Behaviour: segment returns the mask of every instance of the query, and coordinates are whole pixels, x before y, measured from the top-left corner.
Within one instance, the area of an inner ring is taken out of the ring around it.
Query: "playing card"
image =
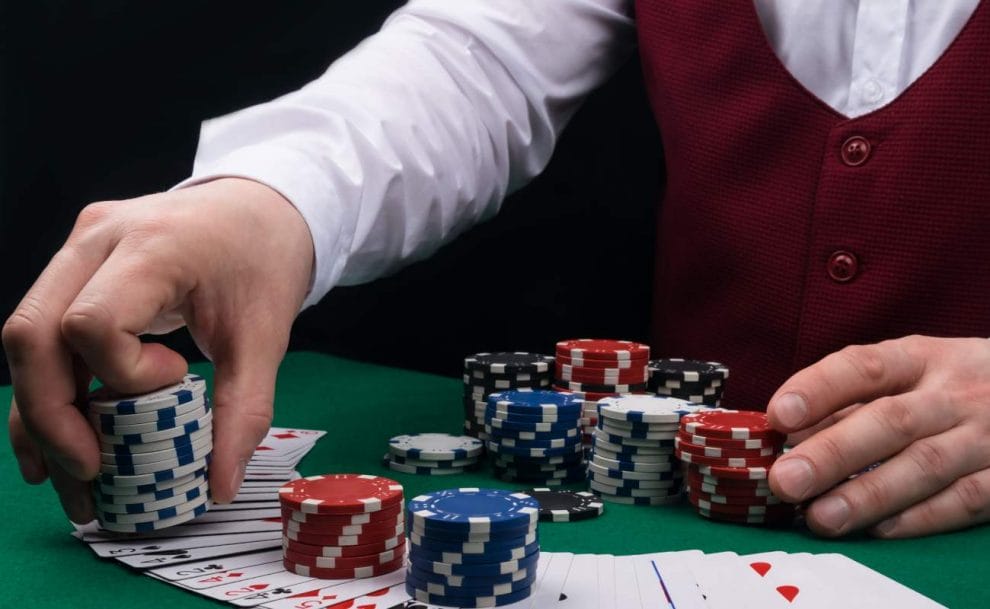
[[[860,595],[863,601],[869,603],[862,606],[881,607],[895,607],[899,609],[925,609],[944,608],[944,606],[897,582],[841,554],[823,554],[819,555],[802,555],[811,568],[828,574],[827,579],[832,583],[843,600],[850,594]]]
[[[141,539],[122,539],[118,541],[92,543],[88,546],[100,557],[115,557],[160,551],[183,550],[202,547],[223,546],[260,541],[275,540],[281,542],[281,531],[279,527],[274,530],[259,532],[218,535],[208,535],[200,537],[187,537],[167,538],[151,540]]]
[[[691,572],[687,565],[702,555],[701,551],[692,551],[657,553],[634,557],[633,564],[638,585],[640,601],[643,607],[659,607],[668,606],[680,609],[705,609],[708,605]]]
[[[132,540],[139,539],[149,540],[159,538],[182,537],[270,531],[281,531],[282,526],[280,518],[272,518],[274,519],[221,522],[202,524],[184,524],[157,531],[131,534],[128,538]],[[92,531],[84,531],[82,537],[83,541],[91,542],[115,541],[121,539],[119,534],[99,530],[94,520]]]
[[[190,526],[194,526],[215,523],[250,520],[259,520],[270,519],[281,520],[281,508],[277,506],[272,508],[234,510],[208,511],[189,523]]]
[[[257,577],[272,576],[285,570],[281,556],[276,560],[238,569],[232,569],[225,572],[187,579],[175,582],[178,585],[191,590],[199,590],[232,584],[238,582],[252,580]]]
[[[117,556],[116,560],[136,569],[148,569],[164,565],[187,563],[215,557],[222,557],[245,552],[252,552],[272,548],[281,548],[281,538],[274,538],[268,540],[245,543],[195,548],[182,548],[178,549],[154,551],[137,555]]]
[[[598,609],[598,593],[599,579],[597,569],[597,557],[593,554],[578,554],[573,556],[572,562],[556,606],[560,609]]]
[[[282,549],[277,549],[229,556],[180,565],[162,567],[150,570],[147,574],[161,579],[170,581],[187,580],[191,578],[197,578],[266,563],[282,559]]]
[[[291,429],[287,428],[272,427],[255,451],[256,458],[278,457],[302,448],[309,448],[327,432],[318,430]]]
[[[265,609],[319,609],[345,602],[384,588],[398,587],[404,590],[405,570],[400,569],[391,573],[375,577],[353,580],[313,580],[313,584],[308,587],[303,585],[304,590],[300,590],[289,596],[270,601],[264,604]],[[406,593],[405,598],[409,598]]]
[[[555,606],[562,594],[562,590],[575,554],[558,552],[550,553],[541,551],[540,564],[548,558],[547,570],[537,587],[531,593],[529,606],[533,609],[544,609]]]
[[[779,607],[808,608],[831,608],[841,605],[845,609],[866,608],[855,595],[838,595],[835,587],[826,583],[826,579],[812,570],[802,561],[782,551],[741,556],[740,561],[761,579],[763,584],[776,594]]]
[[[283,569],[275,573],[268,575],[194,591],[200,594],[216,600],[231,602],[239,606],[250,607],[260,605],[266,602],[294,595],[312,589],[304,584],[315,579],[288,572]],[[171,584],[183,587],[181,581],[170,581]]]
[[[599,609],[616,609],[615,586],[615,557],[611,555],[598,555],[596,570],[598,573],[598,605]]]
[[[273,501],[244,502],[225,504],[215,504],[211,506],[210,511],[213,512],[218,512],[234,510],[270,509],[273,507],[279,508],[280,506],[277,500]]]

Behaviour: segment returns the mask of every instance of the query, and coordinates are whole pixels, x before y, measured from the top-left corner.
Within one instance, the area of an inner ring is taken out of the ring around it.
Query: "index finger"
[[[814,426],[832,414],[856,403],[867,403],[884,396],[903,393],[915,387],[923,374],[923,364],[904,349],[906,338],[869,345],[849,346],[796,373],[781,386],[770,400],[767,411],[770,422],[777,430],[788,433]]]

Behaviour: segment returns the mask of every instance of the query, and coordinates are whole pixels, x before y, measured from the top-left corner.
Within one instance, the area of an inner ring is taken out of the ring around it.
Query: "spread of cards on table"
[[[390,438],[382,464],[370,463],[366,473],[333,473],[302,477],[295,468],[326,431],[272,428],[247,465],[244,484],[232,503],[217,506],[210,499],[208,474],[212,450],[212,415],[205,379],[190,374],[179,384],[140,396],[117,396],[100,389],[91,395],[86,412],[100,440],[102,472],[92,486],[97,520],[73,532],[101,557],[112,558],[155,579],[235,606],[280,609],[403,607],[635,608],[810,607],[940,607],[937,603],[840,554],[770,552],[741,556],[731,552],[708,554],[695,550],[624,556],[547,552],[540,547],[540,525],[580,529],[582,520],[627,517],[629,510],[664,510],[685,500],[700,517],[740,526],[800,526],[800,510],[774,496],[767,482],[768,470],[784,449],[785,438],[769,426],[765,414],[721,405],[729,370],[717,362],[650,358],[648,346],[628,341],[580,339],[559,342],[554,356],[526,353],[480,353],[464,359],[464,435],[410,433]],[[512,482],[516,488],[445,488],[443,475],[485,470],[490,464],[493,481]],[[405,497],[402,476],[441,476],[433,489],[419,496]],[[612,516],[608,503],[638,506]],[[399,473],[398,480],[380,474],[382,469]]]

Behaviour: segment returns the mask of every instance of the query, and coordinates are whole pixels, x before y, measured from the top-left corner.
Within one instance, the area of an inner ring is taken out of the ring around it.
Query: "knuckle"
[[[880,349],[877,345],[850,345],[838,352],[852,368],[865,380],[875,382],[882,380],[886,375],[886,365]]]
[[[112,315],[105,307],[93,302],[74,302],[63,315],[61,322],[61,331],[63,336],[71,342],[83,341],[99,335],[112,325]]]
[[[110,202],[97,202],[86,205],[79,213],[76,220],[75,227],[75,231],[85,231],[93,228],[103,223],[112,213],[116,206]]]
[[[960,479],[954,486],[954,491],[960,503],[969,516],[974,520],[981,517],[985,517],[990,510],[990,490],[981,478],[977,476],[970,476]]]
[[[944,447],[929,439],[923,439],[914,443],[907,451],[908,455],[915,463],[925,480],[940,487],[947,483],[951,479],[950,470],[950,456]]]
[[[922,422],[916,412],[902,396],[897,395],[881,398],[870,411],[880,425],[888,428],[903,439],[911,440],[917,436]]]
[[[36,341],[43,331],[44,327],[43,322],[44,314],[36,302],[30,299],[25,299],[5,322],[2,331],[2,343],[12,359],[16,358],[16,353],[27,349]]]
[[[889,484],[880,476],[862,476],[857,479],[860,492],[860,500],[855,503],[861,504],[865,511],[875,511],[889,505],[892,497],[892,490]]]

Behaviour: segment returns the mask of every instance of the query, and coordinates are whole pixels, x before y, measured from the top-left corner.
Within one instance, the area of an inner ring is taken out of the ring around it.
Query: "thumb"
[[[244,477],[246,467],[255,450],[267,433],[272,422],[274,389],[276,376],[282,353],[265,353],[263,349],[255,351],[243,347],[235,350],[230,359],[225,358],[217,360],[214,393],[215,398],[213,422],[213,457],[210,467],[210,486],[213,500],[219,503],[230,503],[238,492]]]

